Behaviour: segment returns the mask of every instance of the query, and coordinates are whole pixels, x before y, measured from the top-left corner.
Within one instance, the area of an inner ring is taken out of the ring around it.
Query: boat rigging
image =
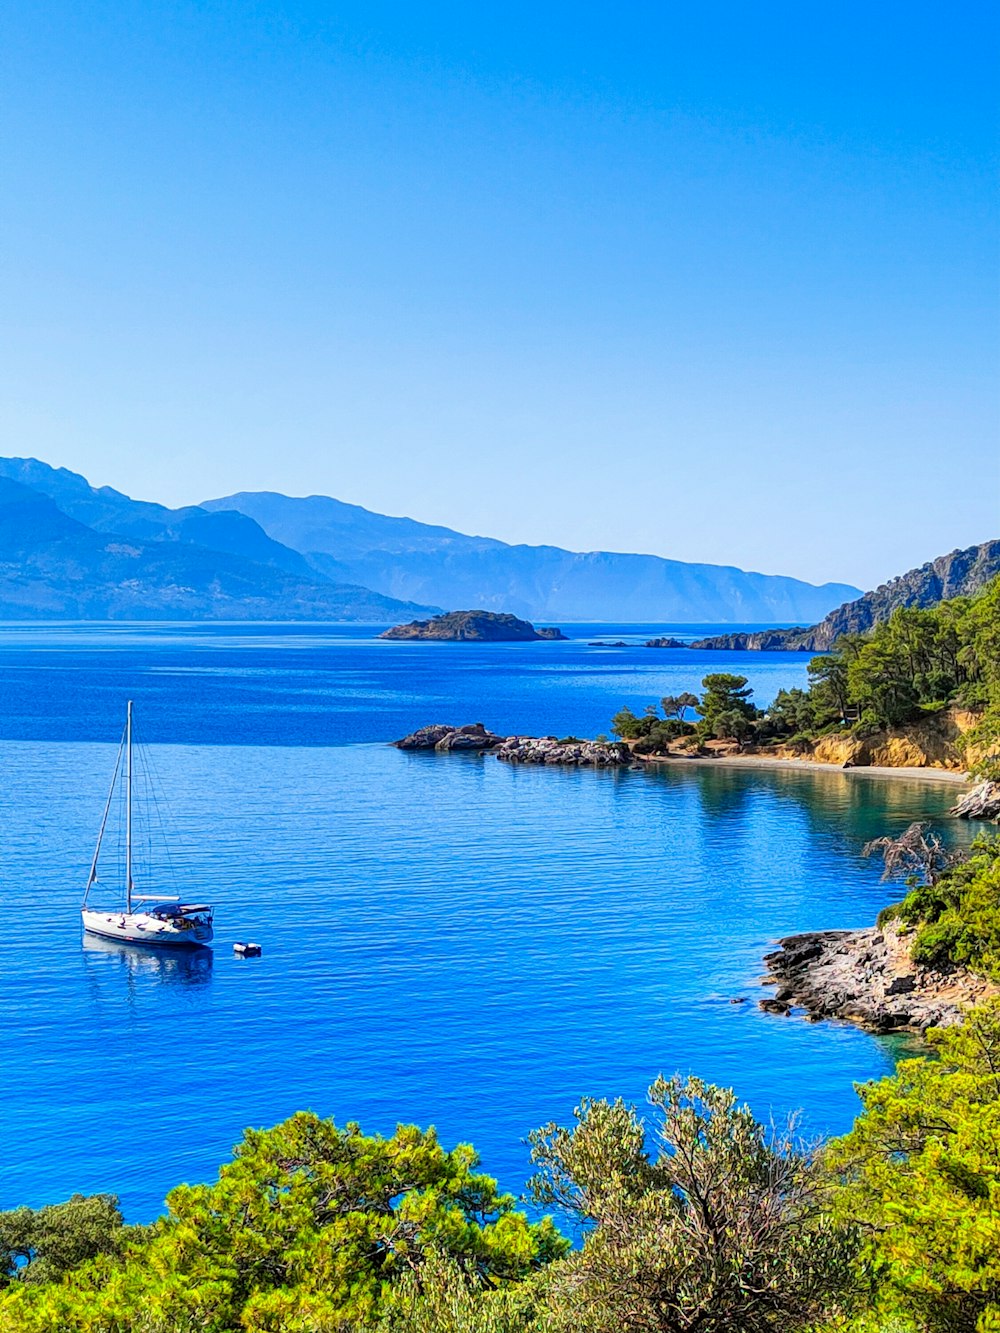
[[[208,946],[213,938],[213,908],[210,904],[181,902],[180,897],[149,893],[136,893],[133,875],[133,703],[129,700],[124,729],[120,743],[81,908],[82,922],[85,931],[104,938],[138,945],[200,947]],[[91,890],[98,881],[98,867],[115,792],[120,784],[124,785],[125,817],[125,849],[123,910],[96,909],[88,906]]]

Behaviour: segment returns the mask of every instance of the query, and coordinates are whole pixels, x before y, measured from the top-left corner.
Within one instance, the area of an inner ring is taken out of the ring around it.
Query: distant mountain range
[[[78,475],[31,460],[0,459],[0,619],[118,619],[351,620],[380,624],[437,609],[381,596],[366,588],[332,581],[313,570],[301,555],[268,538],[258,525],[238,513],[211,514],[198,508],[174,510],[133,500],[109,488],[93,489]]]
[[[861,633],[886,620],[900,607],[928,607],[947,599],[975,594],[1000,572],[1000,539],[949,553],[924,564],[833,610],[819,623],[807,628],[787,628],[721,635],[694,641],[690,647],[729,650],[788,650],[827,651],[844,634]]]
[[[313,568],[329,576],[362,584],[388,596],[435,603],[450,609],[478,609],[506,612],[534,621],[591,622],[757,623],[783,620],[809,623],[860,591],[850,585],[831,583],[818,587],[792,578],[745,572],[734,567],[688,563],[647,555],[600,552],[577,553],[550,546],[510,545],[494,539],[464,535],[450,529],[378,514],[328,497],[294,498],[271,492],[253,492],[205,501],[201,507],[216,513],[235,510],[255,520],[271,538],[303,554]]]
[[[180,509],[135,500],[109,487],[94,488],[80,475],[33,459],[0,459],[0,619],[158,619],[337,620],[389,624],[447,609],[506,611],[531,619],[571,621],[810,622],[859,591],[845,584],[811,585],[796,579],[745,572],[734,568],[607,552],[574,553],[554,547],[515,546],[401,518],[388,517],[326,497],[292,498],[272,493],[244,493]]]

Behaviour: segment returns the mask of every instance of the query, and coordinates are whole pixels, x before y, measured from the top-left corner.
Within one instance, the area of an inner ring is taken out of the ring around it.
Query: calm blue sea
[[[303,1107],[389,1133],[398,1120],[435,1124],[446,1144],[471,1140],[504,1186],[518,1193],[528,1173],[525,1133],[548,1119],[567,1120],[581,1095],[641,1097],[657,1072],[689,1071],[735,1087],[760,1115],[802,1109],[807,1133],[841,1132],[857,1109],[852,1084],[890,1069],[890,1048],[850,1027],[769,1017],[757,1010],[761,956],[775,937],[798,929],[869,924],[890,893],[859,852],[866,838],[945,811],[951,790],[854,774],[667,767],[633,774],[513,769],[487,757],[403,755],[384,743],[425,722],[481,720],[495,730],[588,735],[607,730],[612,712],[697,686],[707,670],[743,670],[762,702],[805,677],[806,656],[647,650],[640,643],[670,626],[573,628],[568,644],[480,645],[378,643],[372,631],[338,627],[5,627],[0,630],[0,770],[2,774],[0,1011],[5,1030],[0,1127],[0,1207],[56,1201],[75,1191],[117,1191],[130,1220],[153,1218],[172,1184],[210,1178],[246,1125],[266,1126]],[[158,782],[172,861],[165,883],[217,905],[215,956],[148,956],[81,940],[77,911],[129,696]],[[233,940],[260,940],[263,958],[236,960]],[[588,647],[593,638],[628,640],[627,648]]]

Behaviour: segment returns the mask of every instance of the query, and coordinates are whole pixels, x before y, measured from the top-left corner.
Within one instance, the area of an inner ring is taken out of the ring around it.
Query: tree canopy
[[[584,1100],[567,1127],[552,1122],[531,1135],[535,1201],[568,1214],[580,1242],[571,1250],[550,1221],[531,1221],[481,1173],[471,1147],[444,1150],[432,1132],[402,1126],[387,1140],[302,1113],[268,1131],[249,1131],[213,1185],[179,1187],[168,1196],[168,1213],[151,1227],[123,1227],[113,1197],[75,1197],[62,1206],[0,1214],[6,1267],[0,1292],[1,1333],[822,1333],[998,1333],[1000,1323],[1000,1000],[977,1007],[962,1026],[929,1034],[934,1057],[905,1060],[893,1076],[858,1088],[863,1108],[851,1132],[813,1155],[791,1133],[761,1125],[731,1091],[690,1079],[658,1077],[649,1089],[647,1115],[620,1101]]]
[[[884,910],[879,917],[880,926],[896,919],[915,932],[910,948],[911,957],[917,962],[937,965],[960,964],[1000,981],[1000,838],[982,835],[974,842],[969,856],[949,856],[934,875],[924,875],[923,883],[911,876],[909,892],[901,901]]]
[[[699,740],[734,739],[740,743],[811,742],[832,730],[864,736],[920,721],[952,704],[972,711],[979,719],[960,743],[971,748],[972,770],[985,777],[1000,776],[1000,576],[975,596],[950,599],[930,608],[900,608],[867,633],[842,636],[830,653],[813,658],[808,664],[809,688],[781,689],[768,709],[755,708],[747,677],[729,673],[712,673],[703,678],[701,698],[688,693],[663,698],[664,718],[652,704],[641,717],[625,707],[612,720],[616,735],[636,742],[636,753],[654,753],[695,730]],[[700,719],[694,729],[685,720],[685,713],[694,708]]]
[[[354,1123],[343,1128],[309,1113],[299,1113],[271,1130],[249,1130],[213,1185],[180,1186],[167,1197],[168,1213],[154,1228],[127,1239],[119,1255],[105,1254],[75,1269],[66,1283],[39,1285],[10,1274],[8,1295],[0,1305],[0,1327],[4,1332],[171,1333],[176,1330],[330,1333],[367,1326],[376,1318],[386,1291],[433,1255],[448,1259],[470,1288],[483,1289],[522,1278],[566,1251],[567,1244],[549,1220],[530,1222],[488,1176],[476,1172],[477,1153],[466,1144],[446,1152],[432,1131],[401,1125],[391,1138],[364,1135]]]
[[[894,1076],[858,1088],[864,1107],[851,1133],[828,1146],[825,1160],[835,1182],[831,1200],[836,1215],[861,1225],[863,1239],[862,1262],[869,1274],[872,1309],[858,1328],[896,1330],[900,1333],[995,1333],[1000,1327],[1000,1001],[978,1006],[962,1026],[928,1034],[937,1058],[904,1060]]]
[[[536,1201],[568,1211],[584,1230],[584,1244],[549,1275],[557,1309],[572,1312],[566,1328],[612,1333],[625,1329],[681,1333],[762,1333],[801,1328],[853,1287],[854,1230],[833,1221],[823,1209],[815,1170],[809,1157],[797,1149],[790,1134],[772,1135],[727,1091],[694,1079],[658,1078],[648,1091],[653,1123],[648,1125],[625,1102],[586,1101],[576,1110],[573,1128],[550,1124],[531,1136],[533,1159],[539,1169],[531,1184]]]

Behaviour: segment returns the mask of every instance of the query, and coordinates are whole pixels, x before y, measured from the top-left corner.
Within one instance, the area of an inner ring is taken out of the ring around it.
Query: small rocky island
[[[536,764],[607,768],[633,766],[633,759],[628,746],[621,742],[581,740],[575,737],[558,738],[552,737],[501,736],[488,730],[481,722],[463,726],[436,724],[424,727],[393,743],[399,750],[416,751],[492,753],[498,760],[514,764]]]
[[[565,640],[566,636],[557,628],[536,628],[529,622],[518,618],[511,614],[476,610],[450,612],[425,620],[418,620],[393,627],[379,636],[384,639],[397,640],[492,642],[554,640]]]

